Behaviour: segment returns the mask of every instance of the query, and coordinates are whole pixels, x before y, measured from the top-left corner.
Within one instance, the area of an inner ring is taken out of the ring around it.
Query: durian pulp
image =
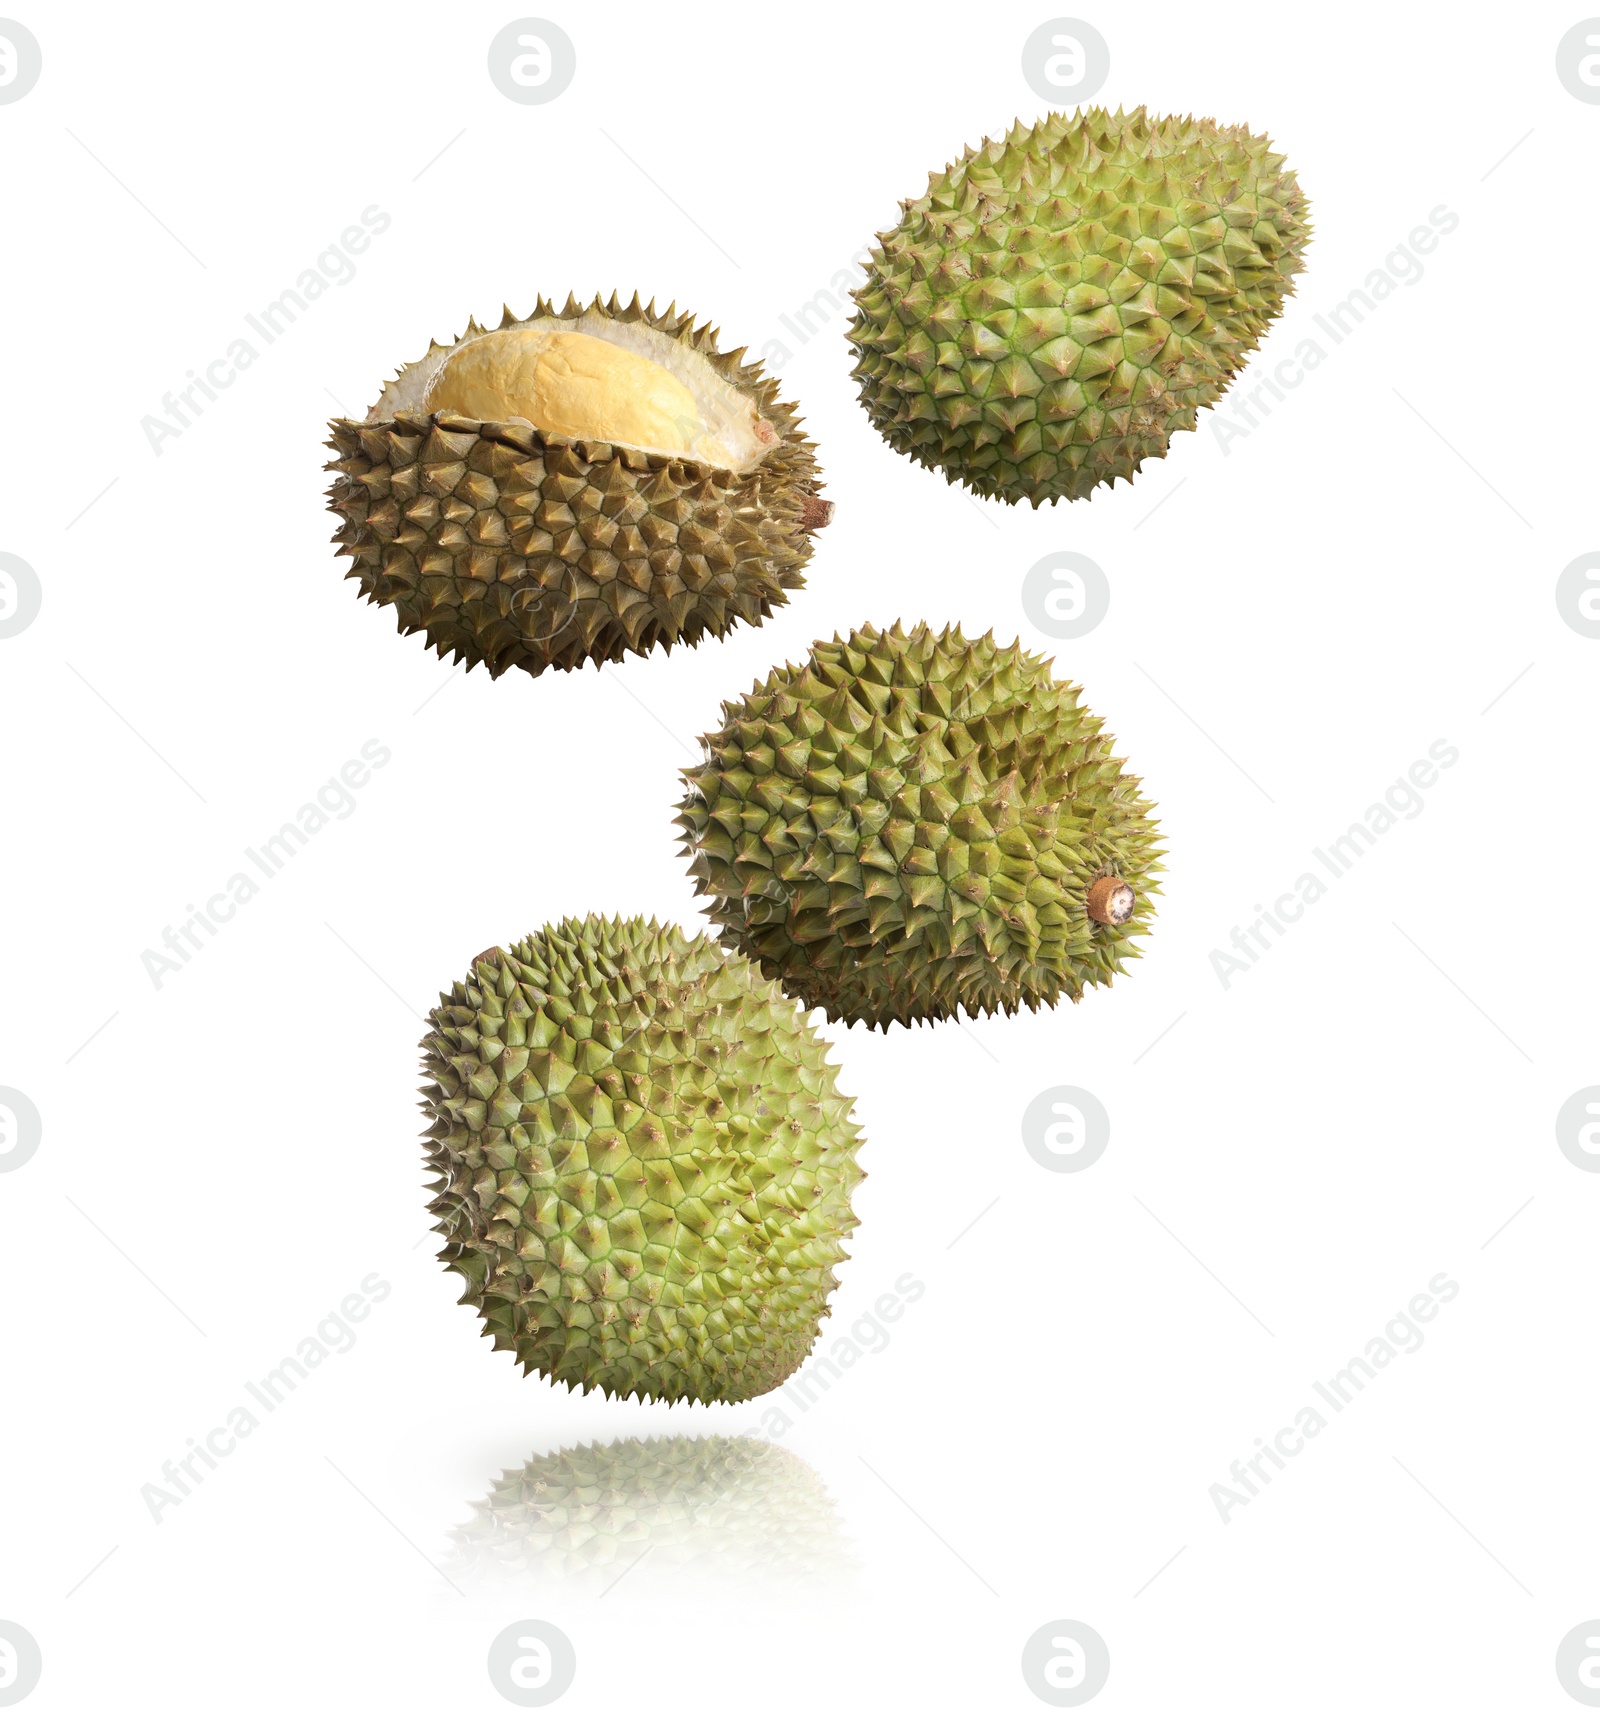
[[[720,469],[741,470],[755,463],[776,438],[773,428],[744,400],[700,403],[684,380],[653,359],[611,340],[572,329],[529,328],[502,329],[470,339],[453,350],[432,375],[424,401],[428,412],[452,412],[481,421],[525,420],[545,433],[612,443],[635,449],[692,459]]]

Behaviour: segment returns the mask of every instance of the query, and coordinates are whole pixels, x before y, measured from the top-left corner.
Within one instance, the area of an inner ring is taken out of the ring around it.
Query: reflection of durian
[[[717,1436],[695,1439],[679,1436],[570,1447],[500,1476],[470,1522],[452,1532],[454,1575],[480,1585],[583,1574],[607,1584],[631,1569],[646,1587],[664,1577],[745,1580],[769,1584],[835,1581],[850,1570],[834,1506],[811,1468],[792,1454],[765,1441]]]
[[[423,632],[436,651],[500,673],[516,664],[535,674],[724,634],[741,620],[757,624],[801,585],[814,531],[831,513],[818,496],[813,447],[761,368],[716,349],[716,332],[684,315],[613,297],[584,307],[571,298],[560,312],[542,298],[529,319],[505,318],[493,332],[477,326],[401,369],[364,420],[333,420],[330,506],[343,520],[335,536],[370,602],[394,605],[402,632]]]

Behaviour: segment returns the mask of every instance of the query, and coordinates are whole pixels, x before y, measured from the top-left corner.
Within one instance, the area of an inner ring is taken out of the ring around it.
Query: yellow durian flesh
[[[428,390],[427,406],[430,412],[451,412],[482,421],[526,420],[543,432],[693,458],[719,468],[737,465],[726,445],[710,431],[691,391],[665,367],[618,344],[579,332],[512,329],[490,333],[464,343],[443,363]]]

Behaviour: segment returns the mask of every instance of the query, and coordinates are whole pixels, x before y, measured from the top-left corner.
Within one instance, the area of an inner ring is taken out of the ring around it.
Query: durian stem
[[[1135,910],[1136,896],[1131,886],[1119,877],[1112,875],[1098,877],[1090,886],[1087,894],[1086,907],[1090,919],[1104,925],[1115,926],[1125,923]]]
[[[833,503],[813,494],[808,494],[803,498],[801,526],[803,532],[814,532],[830,523],[834,513]]]

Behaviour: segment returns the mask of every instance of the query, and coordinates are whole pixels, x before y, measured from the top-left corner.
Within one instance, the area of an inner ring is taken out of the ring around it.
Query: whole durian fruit
[[[760,1582],[767,1587],[834,1581],[850,1569],[836,1510],[812,1468],[790,1452],[760,1439],[715,1435],[698,1438],[675,1435],[575,1446],[536,1458],[495,1480],[470,1522],[453,1531],[451,1575],[472,1585],[526,1587],[530,1581],[585,1579],[608,1587],[648,1557],[645,1583]]]
[[[493,1346],[558,1383],[644,1399],[739,1402],[771,1390],[797,1368],[812,1346],[855,1220],[849,1198],[861,1176],[850,1100],[838,1092],[828,1048],[794,1004],[743,961],[670,925],[590,916],[547,927],[507,950],[490,948],[433,1011],[422,1049],[435,1226],[447,1242],[438,1256],[467,1281],[462,1303],[478,1308]]]
[[[1003,142],[986,141],[937,174],[874,250],[851,332],[862,403],[890,446],[988,498],[1034,503],[1087,496],[1098,485],[1132,477],[1146,457],[1164,456],[1171,433],[1194,428],[1198,410],[1219,398],[1290,294],[1310,232],[1305,197],[1266,137],[1207,119],[1153,117],[1140,109],[1049,114],[1030,128],[1017,122]]]
[[[500,674],[516,664],[534,674],[725,635],[740,620],[758,624],[802,585],[813,533],[832,513],[819,496],[814,448],[762,369],[717,349],[715,330],[669,308],[665,314],[613,297],[584,307],[571,298],[560,312],[542,298],[526,320],[506,312],[496,331],[476,325],[401,370],[363,420],[332,420],[330,508],[342,518],[335,538],[369,602],[394,606],[401,633],[422,632],[436,652]]]
[[[1051,1003],[1113,978],[1146,928],[1160,853],[1149,806],[1074,686],[1053,680],[1049,663],[1022,650],[919,624],[909,631],[868,627],[814,645],[804,665],[778,668],[741,701],[724,705],[722,729],[704,738],[705,761],[683,775],[690,788],[679,816],[695,881],[725,939],[809,1006],[875,1027]]]

